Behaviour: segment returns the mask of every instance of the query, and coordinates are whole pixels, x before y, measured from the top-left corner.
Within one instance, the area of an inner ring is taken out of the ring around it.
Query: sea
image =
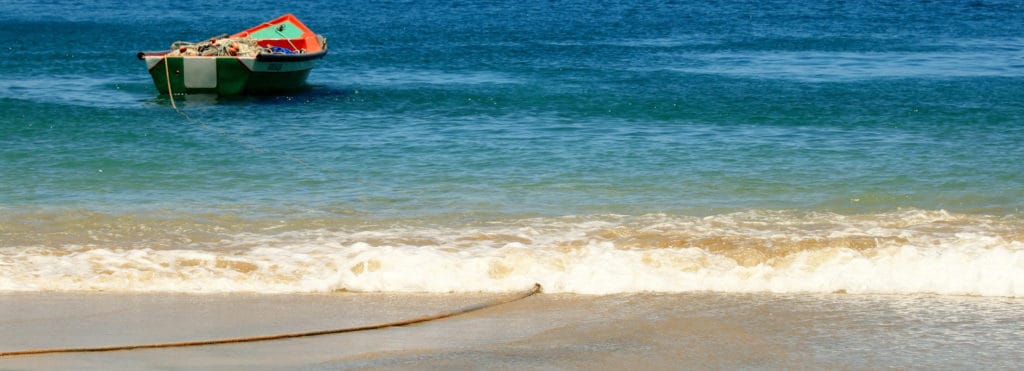
[[[519,291],[538,283],[553,294],[726,293],[995,297],[1010,300],[1024,296],[1024,3],[1017,1],[528,1],[137,1],[3,1],[0,12],[0,292],[245,293],[498,293]],[[329,52],[310,73],[307,88],[278,96],[160,96],[137,53],[241,30],[290,12],[328,40]]]

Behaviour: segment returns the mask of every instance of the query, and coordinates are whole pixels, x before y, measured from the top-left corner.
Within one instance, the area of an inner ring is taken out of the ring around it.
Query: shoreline
[[[691,293],[687,294],[638,294],[595,296],[567,294],[545,294],[467,314],[416,325],[351,333],[263,342],[182,348],[39,355],[0,358],[0,369],[55,369],[170,368],[174,369],[329,368],[450,368],[454,367],[569,368],[607,367],[612,368],[745,368],[1010,367],[1024,357],[1016,345],[1017,334],[1024,330],[1024,316],[1017,312],[1022,299],[972,297],[816,294],[808,295]],[[102,346],[215,339],[361,326],[445,312],[509,296],[500,294],[392,294],[370,293],[281,294],[0,293],[1,352],[39,348]]]

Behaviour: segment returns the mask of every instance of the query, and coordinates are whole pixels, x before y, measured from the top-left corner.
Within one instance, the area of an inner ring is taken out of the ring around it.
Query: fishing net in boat
[[[166,55],[171,56],[255,56],[258,54],[291,54],[295,52],[286,48],[274,47],[262,47],[258,44],[256,39],[250,38],[212,38],[205,41],[195,43],[182,41],[177,41],[171,44],[171,52]]]

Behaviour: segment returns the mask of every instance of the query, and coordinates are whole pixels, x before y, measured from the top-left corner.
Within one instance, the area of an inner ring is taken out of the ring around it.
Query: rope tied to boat
[[[450,311],[409,319],[370,325],[342,328],[246,337],[191,341],[127,345],[95,347],[38,349],[0,352],[0,357],[7,357],[63,353],[105,352],[144,349],[174,348],[257,342],[328,335],[364,331],[405,326],[439,320],[486,309],[521,300],[542,292],[542,286],[538,283],[528,290],[505,298],[473,305]]]
[[[173,93],[169,69],[169,60],[167,55],[165,54],[163,58],[163,61],[165,69],[165,78],[166,80],[168,93],[172,107],[180,114],[184,115],[188,120],[188,116],[184,114],[181,110],[178,109],[174,100],[174,91]]]

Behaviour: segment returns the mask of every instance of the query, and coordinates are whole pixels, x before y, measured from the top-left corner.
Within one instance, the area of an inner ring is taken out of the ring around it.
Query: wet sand
[[[0,358],[0,369],[273,369],[404,368],[408,369],[497,368],[501,369],[682,368],[1014,368],[1024,363],[1024,317],[1021,299],[934,296],[802,295],[693,293],[596,296],[543,294],[509,304],[434,322],[398,328],[266,342],[185,348],[42,355]],[[213,339],[349,327],[386,322],[443,312],[507,296],[491,294],[369,294],[353,293],[270,295],[225,294],[209,295],[86,293],[21,293],[0,295],[0,351],[64,347],[82,347]]]

